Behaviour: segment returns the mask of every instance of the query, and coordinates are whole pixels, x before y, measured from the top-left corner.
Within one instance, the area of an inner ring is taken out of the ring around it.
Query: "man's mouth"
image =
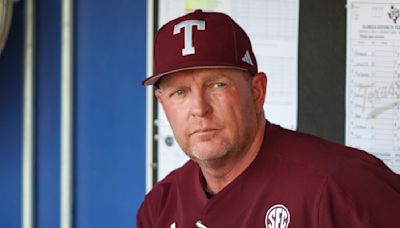
[[[219,129],[213,128],[200,128],[202,129],[197,129],[194,131],[193,131],[191,135],[199,135],[199,136],[212,134],[216,132]]]

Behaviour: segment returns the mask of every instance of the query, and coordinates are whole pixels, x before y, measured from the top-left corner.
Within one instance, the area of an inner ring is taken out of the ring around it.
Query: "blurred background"
[[[74,1],[73,12],[73,70],[74,79],[72,91],[74,106],[72,111],[73,119],[72,142],[73,140],[72,190],[73,194],[72,201],[73,227],[135,227],[135,214],[145,194],[145,141],[146,89],[141,86],[141,81],[146,75],[146,0],[118,0],[114,1],[96,0]],[[13,2],[12,20],[6,44],[0,56],[0,228],[22,227],[22,221],[23,157],[23,127],[24,67],[26,63],[24,59],[26,27],[29,22],[35,26],[34,45],[34,89],[32,98],[34,105],[32,116],[34,121],[32,146],[34,153],[32,172],[34,177],[33,201],[30,206],[35,215],[30,219],[32,227],[49,228],[60,227],[61,177],[61,132],[61,58],[62,0],[45,0],[37,1],[22,0]],[[30,18],[26,8],[29,4],[34,7],[34,15]]]

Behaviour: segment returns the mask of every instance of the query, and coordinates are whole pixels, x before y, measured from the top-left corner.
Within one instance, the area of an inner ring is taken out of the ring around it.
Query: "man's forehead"
[[[199,82],[222,78],[226,77],[227,78],[236,77],[239,75],[245,75],[249,72],[242,70],[238,69],[224,68],[205,68],[203,69],[190,69],[177,72],[171,73],[162,77],[159,82],[159,85],[164,84],[172,84],[175,82],[191,81],[195,81]]]

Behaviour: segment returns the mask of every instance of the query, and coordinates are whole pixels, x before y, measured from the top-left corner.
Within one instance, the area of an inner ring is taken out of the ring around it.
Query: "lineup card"
[[[400,20],[399,15],[400,1],[381,1],[348,1],[347,8],[347,55],[346,90],[346,144],[353,147],[360,148],[380,158],[396,173],[400,173]]]
[[[264,107],[266,117],[269,121],[279,124],[284,127],[292,129],[297,129],[297,102],[298,74],[297,70],[298,56],[298,35],[299,13],[299,0],[279,0],[274,1],[256,0],[252,0],[250,4],[248,0],[159,0],[159,17],[158,23],[160,27],[172,19],[197,9],[223,12],[231,16],[236,22],[242,26],[249,36],[253,46],[253,50],[257,59],[259,70],[266,73],[268,78],[267,93],[266,101]],[[158,179],[161,179],[172,170],[180,166],[188,159],[181,150],[175,140],[164,113],[160,105],[158,107],[158,149],[157,153],[158,159]]]

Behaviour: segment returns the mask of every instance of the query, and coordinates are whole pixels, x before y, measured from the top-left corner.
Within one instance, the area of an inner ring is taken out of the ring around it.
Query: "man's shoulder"
[[[164,178],[153,186],[149,193],[147,193],[144,200],[141,205],[137,214],[137,220],[142,222],[145,221],[145,224],[150,224],[160,212],[165,210],[166,207],[176,204],[177,198],[179,194],[179,188],[178,186],[185,182],[185,180],[194,178],[189,178],[189,176],[193,177],[195,174],[197,169],[197,165],[192,161],[190,160],[181,167],[176,169],[171,172]]]
[[[196,172],[198,172],[198,167],[196,163],[190,160],[182,166],[172,171],[164,178],[155,184],[148,194],[145,197],[145,201],[153,201],[153,203],[158,202],[162,199],[169,197],[173,197],[174,193],[176,196],[178,189],[179,185],[184,184],[188,180],[192,180],[196,176]]]
[[[189,178],[186,176],[190,176],[193,177],[198,168],[197,164],[190,160],[187,162],[182,166],[172,171],[164,178],[154,185],[154,186],[150,192],[149,192],[148,196],[153,195],[168,194],[171,190],[173,188],[177,186],[178,182],[182,182],[185,178]]]
[[[390,227],[383,225],[391,222],[389,221],[383,221],[387,218],[392,218],[399,213],[400,207],[400,175],[396,174],[387,167],[380,159],[365,151],[355,148],[348,147],[337,143],[332,142],[307,134],[284,129],[277,126],[272,126],[268,139],[270,143],[266,143],[265,151],[266,155],[270,152],[277,162],[287,170],[286,172],[290,178],[289,182],[298,179],[303,181],[304,177],[299,175],[307,174],[307,179],[299,184],[296,181],[297,187],[302,185],[306,188],[311,185],[313,180],[318,180],[321,186],[319,196],[320,201],[319,206],[321,210],[320,224],[332,224],[332,222],[338,222],[349,221],[349,223],[357,221],[362,217],[366,217],[371,218],[370,224],[375,224],[371,227]],[[300,186],[295,191],[301,191]]]
[[[266,148],[268,150],[276,157],[283,162],[297,164],[314,170],[322,175],[331,177],[332,178],[348,177],[348,173],[361,172],[374,172],[391,173],[390,169],[378,158],[367,152],[356,148],[352,148],[344,145],[333,142],[305,133],[285,129],[275,125],[271,126],[270,134],[267,133],[266,137],[268,142]]]

